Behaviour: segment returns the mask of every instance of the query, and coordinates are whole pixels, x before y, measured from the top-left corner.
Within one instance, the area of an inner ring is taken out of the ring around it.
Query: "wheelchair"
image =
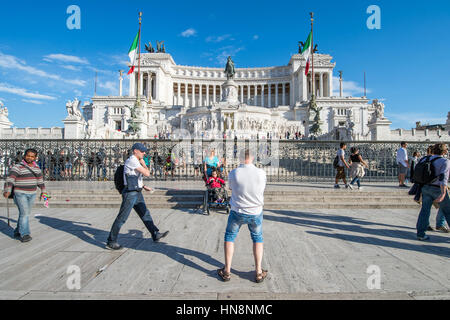
[[[230,205],[229,198],[227,190],[223,187],[223,198],[221,202],[219,202],[215,201],[215,197],[214,190],[207,187],[204,194],[203,208],[203,212],[207,214],[208,215],[210,215],[210,210],[213,209],[221,209],[226,211],[226,215],[230,213]]]
[[[208,215],[210,215],[210,210],[213,209],[218,209],[225,210],[228,215],[230,211],[230,201],[227,190],[223,186],[223,197],[221,202],[217,202],[216,203],[214,190],[209,187],[206,183],[209,177],[208,177],[206,173],[205,172],[203,180],[205,181],[205,184],[206,189],[204,194],[203,205],[203,212],[207,214]]]

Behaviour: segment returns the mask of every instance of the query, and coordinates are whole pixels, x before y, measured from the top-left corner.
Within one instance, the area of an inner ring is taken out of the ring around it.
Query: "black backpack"
[[[340,157],[336,156],[333,162],[333,166],[336,170],[338,167],[339,162],[339,158]]]
[[[124,165],[119,165],[116,170],[114,176],[114,181],[115,187],[120,194],[121,194],[124,188],[125,188],[123,176],[124,174]]]
[[[423,184],[423,185],[432,183],[437,177],[433,163],[436,160],[441,158],[442,157],[437,157],[431,160],[430,161],[431,156],[427,156],[424,161],[420,161],[415,167],[414,172],[414,182],[419,184]]]

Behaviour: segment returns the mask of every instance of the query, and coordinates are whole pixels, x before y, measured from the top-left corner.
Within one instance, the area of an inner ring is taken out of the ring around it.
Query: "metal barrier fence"
[[[268,140],[223,140],[173,140],[140,140],[150,151],[148,160],[152,172],[150,180],[172,179],[179,180],[190,180],[201,179],[200,165],[211,149],[215,149],[219,159],[224,158],[224,175],[239,165],[239,151],[245,146],[256,149],[259,153],[256,165],[266,170],[268,181],[283,182],[313,182],[332,181],[336,173],[332,164],[339,146],[340,141]],[[21,161],[25,149],[34,148],[39,152],[37,163],[43,171],[45,180],[113,180],[116,168],[126,160],[130,153],[130,148],[135,141],[129,140],[0,140],[0,178],[5,179],[11,166]],[[397,177],[396,150],[401,146],[399,142],[357,142],[347,142],[346,159],[350,157],[350,148],[355,145],[360,149],[360,153],[369,166],[366,170],[365,181],[395,181]],[[433,142],[408,142],[408,153],[411,158],[413,151],[419,151],[422,155],[426,154],[426,149]],[[181,151],[176,158],[172,155],[172,161],[166,161],[169,154],[176,149]],[[273,156],[271,163],[267,161],[267,156]]]

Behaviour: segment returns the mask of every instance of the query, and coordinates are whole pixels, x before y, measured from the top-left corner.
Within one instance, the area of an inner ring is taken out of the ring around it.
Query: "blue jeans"
[[[253,243],[263,243],[262,229],[263,213],[256,215],[251,215],[239,213],[232,210],[231,209],[228,219],[225,235],[225,242],[234,242],[242,224],[247,224],[250,232]]]
[[[445,217],[441,209],[439,209],[436,217],[436,228],[442,227],[444,226],[445,228]]]
[[[126,187],[122,193],[122,203],[120,208],[119,213],[115,220],[113,224],[108,238],[108,242],[111,243],[117,242],[117,239],[120,229],[127,220],[132,209],[134,209],[137,213],[149,231],[152,235],[156,234],[159,230],[154,224],[151,216],[149,211],[146,206],[143,196],[141,192],[135,191],[127,192]]]
[[[436,187],[425,185],[422,189],[422,207],[418,219],[416,227],[417,229],[417,237],[424,237],[429,224],[430,211],[434,200],[438,198],[441,193],[440,187]],[[445,218],[450,225],[450,199],[448,193],[447,193],[444,199],[440,204],[440,212]],[[436,219],[439,220],[439,218]]]
[[[350,184],[352,185],[356,182],[359,188],[360,186],[360,178],[359,177],[355,177],[351,182]]]
[[[26,235],[30,235],[29,218],[36,196],[36,193],[32,194],[18,193],[14,193],[14,202],[18,208],[19,212],[19,216],[17,226],[13,233],[18,234],[22,237]]]

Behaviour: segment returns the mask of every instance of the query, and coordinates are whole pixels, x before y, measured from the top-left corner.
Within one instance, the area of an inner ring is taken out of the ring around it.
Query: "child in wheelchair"
[[[211,190],[212,198],[213,196],[212,201],[219,203],[223,202],[225,197],[225,192],[224,190],[225,182],[222,178],[218,177],[218,173],[216,169],[212,169],[212,176],[207,179],[206,184],[209,190]]]

